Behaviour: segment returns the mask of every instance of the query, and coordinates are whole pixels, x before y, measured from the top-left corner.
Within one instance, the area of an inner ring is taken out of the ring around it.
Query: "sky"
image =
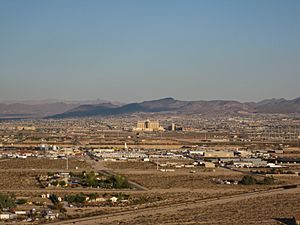
[[[170,97],[183,100],[194,100],[231,99],[242,101],[256,101],[268,98],[282,98],[292,99],[300,96],[300,0],[294,0],[125,0],[0,0],[0,100],[26,100],[59,99],[76,100],[101,99],[125,102],[131,102]]]

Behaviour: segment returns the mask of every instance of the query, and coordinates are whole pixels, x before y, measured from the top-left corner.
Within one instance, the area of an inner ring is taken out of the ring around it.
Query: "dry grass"
[[[141,216],[125,220],[121,223],[117,222],[111,223],[113,225],[120,224],[124,225],[135,224],[147,224],[156,225],[163,224],[167,225],[188,224],[193,224],[213,225],[217,224],[228,225],[238,225],[242,224],[253,225],[293,224],[291,219],[294,214],[294,212],[300,210],[300,197],[296,194],[281,194],[267,197],[261,197],[240,201],[204,207],[205,206],[196,208],[179,211],[175,213],[166,213],[162,212],[161,214],[149,216],[145,217]]]
[[[126,174],[127,178],[148,188],[153,189],[161,189],[182,188],[195,189],[212,188],[216,188],[220,187],[223,189],[230,189],[235,188],[239,189],[242,187],[239,185],[217,185],[211,181],[212,178],[233,179],[241,179],[243,175],[239,176],[234,175],[225,177],[223,176],[196,174],[192,174],[188,173],[184,174],[178,174],[170,172],[171,173],[166,173],[146,174],[148,175],[140,174]]]
[[[4,190],[11,189],[17,190],[20,189],[25,189],[38,188],[39,184],[36,179],[36,176],[41,174],[39,171],[39,173],[32,171],[23,172],[19,171],[1,171],[0,174],[1,179],[0,180],[0,189],[6,189]]]
[[[245,174],[221,168],[210,169],[206,169],[197,167],[188,169],[188,168],[175,169],[175,172],[161,172],[156,170],[156,165],[148,162],[104,162],[104,166],[111,169],[114,169],[116,172],[125,176],[130,180],[139,184],[151,190],[162,189],[170,190],[175,189],[205,190],[205,189],[209,191],[214,190],[224,190],[227,192],[228,190],[243,191],[247,191],[255,189],[259,189],[270,188],[260,185],[243,186],[241,185],[218,185],[211,180],[214,178],[219,178],[223,180],[241,180]],[[191,170],[197,171],[194,173],[190,173]]]
[[[64,159],[54,159],[40,158],[42,159],[36,158],[29,158],[25,159],[9,159],[1,160],[0,163],[0,169],[7,169],[11,170],[16,169],[55,169],[59,170],[60,169],[66,169],[66,160]],[[74,169],[77,167],[80,169],[89,169],[90,165],[84,161],[80,161],[76,159],[69,159],[69,169]]]
[[[157,167],[152,163],[148,162],[134,161],[127,161],[111,162],[107,162],[103,161],[103,166],[107,168],[121,170],[125,169],[125,170],[129,169],[134,170],[154,169]]]

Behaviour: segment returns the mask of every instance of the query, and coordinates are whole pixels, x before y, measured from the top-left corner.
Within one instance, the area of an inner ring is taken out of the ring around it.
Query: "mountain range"
[[[164,98],[158,100],[146,101],[139,103],[132,103],[119,106],[109,103],[93,105],[81,105],[77,107],[60,114],[54,115],[47,118],[62,118],[85,117],[99,116],[116,115],[139,113],[156,113],[158,112],[184,114],[202,114],[206,115],[219,114],[232,114],[259,113],[281,113],[285,114],[294,113],[300,114],[300,97],[292,100],[280,99],[270,99],[261,101],[256,103],[254,102],[243,103],[236,101],[217,100],[209,101],[183,101],[172,98]]]
[[[288,114],[293,113],[300,114],[300,98],[288,100],[282,98],[278,99],[269,99],[258,102],[248,102],[244,103],[237,101],[226,100],[198,101],[187,101],[177,100],[173,98],[165,98],[157,100],[147,101],[139,103],[124,104],[116,102],[111,102],[103,100],[81,101],[66,101],[56,102],[56,100],[33,101],[19,102],[6,102],[0,103],[0,118],[66,118],[87,117],[100,116],[117,115],[137,113],[164,113],[189,114],[201,114],[206,115],[225,114],[229,115],[253,113],[260,113],[271,114],[275,113]]]

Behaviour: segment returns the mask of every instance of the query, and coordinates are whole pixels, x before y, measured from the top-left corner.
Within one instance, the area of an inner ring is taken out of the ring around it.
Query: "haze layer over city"
[[[218,224],[238,225],[243,224],[300,224],[300,89],[300,2],[296,0],[237,1],[207,0],[116,1],[76,0],[0,0],[0,224],[108,224],[137,225]]]

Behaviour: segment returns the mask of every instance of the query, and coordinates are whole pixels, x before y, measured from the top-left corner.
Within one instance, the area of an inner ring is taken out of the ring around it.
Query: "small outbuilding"
[[[118,198],[116,197],[111,197],[110,200],[112,203],[116,203],[118,200]]]

